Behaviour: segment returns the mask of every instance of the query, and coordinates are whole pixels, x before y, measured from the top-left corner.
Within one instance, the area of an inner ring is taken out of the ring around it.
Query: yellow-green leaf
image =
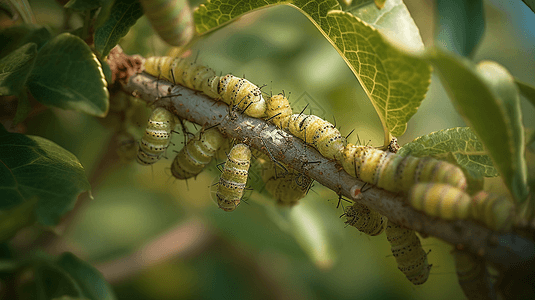
[[[235,0],[224,0],[220,1],[210,1],[196,10],[194,16],[198,33],[203,34],[229,23],[245,13],[275,5],[289,5],[304,13],[334,46],[348,64],[369,96],[382,122],[385,132],[385,144],[390,141],[388,132],[397,137],[405,132],[407,122],[416,111],[426,94],[430,81],[430,69],[426,62],[412,57],[386,40],[384,36],[400,45],[405,49],[422,50],[423,46],[418,30],[401,0],[388,1],[383,9],[379,10],[374,3],[360,7],[358,11],[352,11],[353,14],[342,12],[339,3],[334,0],[311,1],[307,0],[282,1],[272,0],[255,0],[246,2]]]
[[[427,57],[436,68],[448,93],[456,108],[478,136],[485,146],[496,167],[502,176],[506,184],[517,201],[521,202],[525,200],[528,194],[527,181],[527,168],[524,156],[525,148],[518,91],[512,77],[505,68],[494,62],[483,62],[476,66],[466,59],[434,49],[427,53]]]
[[[467,171],[477,177],[481,176],[490,177],[498,176],[498,172],[494,167],[491,159],[486,153],[483,145],[474,132],[468,127],[456,127],[435,132],[417,138],[399,149],[398,154],[403,156],[408,155],[419,157],[424,156],[431,156],[438,159],[445,160],[452,156],[455,158],[455,162]]]

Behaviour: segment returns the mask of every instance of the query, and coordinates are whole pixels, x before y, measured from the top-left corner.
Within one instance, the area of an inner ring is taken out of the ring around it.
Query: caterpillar
[[[470,196],[463,191],[454,187],[445,184],[435,183],[417,183],[410,191],[408,197],[411,206],[417,210],[424,211],[427,215],[440,218],[446,220],[451,220],[466,219],[470,216],[471,202]]]
[[[190,59],[186,58],[163,56],[165,57],[150,57],[145,60],[144,64],[145,72],[154,76],[160,76],[169,81],[202,92],[212,98],[219,98],[218,90],[219,80],[219,76],[216,76],[215,71],[210,68],[192,61]]]
[[[285,206],[293,206],[301,199],[305,197],[313,181],[307,176],[287,167],[289,170],[285,175],[278,178],[274,168],[270,168],[263,173],[263,180],[265,183],[265,188],[275,199],[278,205]]]
[[[472,201],[471,214],[474,219],[484,224],[490,228],[497,231],[510,231],[514,221],[515,211],[514,204],[504,196],[499,196],[494,194],[490,194],[484,191],[481,191],[472,197]]]
[[[480,299],[495,299],[496,296],[492,288],[492,284],[490,279],[490,275],[487,270],[484,260],[464,251],[457,250],[452,253],[455,261],[456,271],[458,277],[458,281],[466,297],[471,300]]]
[[[271,121],[274,124],[280,129],[284,129],[288,128],[288,123],[292,114],[292,109],[289,104],[288,100],[283,94],[279,94],[271,97],[267,100],[266,107],[266,111],[267,119]]]
[[[413,230],[403,228],[396,224],[388,221],[385,232],[387,239],[391,245],[391,250],[396,260],[399,270],[404,273],[408,280],[415,285],[419,285],[425,283],[429,275],[429,271],[432,265],[428,264],[426,252],[423,249],[420,241]]]
[[[216,152],[221,146],[225,140],[221,133],[215,128],[211,128],[204,131],[202,130],[197,133],[194,138],[190,139],[186,145],[182,149],[175,157],[171,166],[171,172],[174,177],[178,179],[187,179],[198,175],[212,159]]]
[[[230,74],[228,74],[220,78],[218,89],[218,93],[224,102],[230,105],[236,106],[246,114],[252,117],[259,118],[264,117],[266,112],[266,103],[262,95],[260,88],[245,79],[234,76]]]
[[[393,192],[408,192],[417,182],[434,182],[447,184],[460,189],[465,190],[467,185],[466,177],[460,168],[447,162],[434,159],[428,157],[418,158],[410,156],[401,156],[393,153],[387,152],[368,146],[357,146],[353,144],[347,144],[342,152],[341,162],[342,166],[347,173],[364,181],[375,185],[386,190]]]
[[[248,146],[244,144],[236,144],[231,150],[229,154],[219,181],[216,196],[219,207],[225,211],[233,211],[239,205],[244,192],[245,186],[247,181],[249,166],[250,166],[251,152]]]
[[[360,231],[366,234],[371,236],[375,236],[381,234],[385,229],[388,219],[375,211],[370,209],[364,205],[355,202],[352,206],[349,206],[345,208],[343,216],[345,215],[346,219],[345,223],[356,228]]]
[[[251,117],[260,118],[265,116],[266,112],[266,102],[263,97],[260,88],[245,79],[228,74],[221,77],[215,75],[215,70],[196,63],[184,58],[160,57],[150,57],[145,60],[144,66],[146,72],[154,76],[161,76],[171,82],[202,92],[208,96],[215,99],[221,98],[225,103],[235,106]]]
[[[139,0],[142,6],[145,14],[149,20],[152,26],[161,38],[170,45],[175,46],[182,46],[186,44],[192,39],[195,32],[193,21],[193,15],[187,0]]]
[[[144,134],[140,141],[137,153],[137,162],[143,165],[149,165],[154,163],[159,160],[169,145],[171,134],[175,124],[173,114],[163,107],[156,107],[153,111],[150,117]]]
[[[332,159],[339,160],[342,156],[342,151],[344,148],[344,139],[334,125],[314,115],[294,114],[289,119],[288,130],[295,136],[306,142],[311,143],[324,157]]]

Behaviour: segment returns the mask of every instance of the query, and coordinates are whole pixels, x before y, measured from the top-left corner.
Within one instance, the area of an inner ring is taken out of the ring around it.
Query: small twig
[[[131,77],[127,84],[123,86],[124,90],[140,97],[147,102],[169,107],[177,116],[194,123],[209,126],[220,124],[218,128],[230,138],[234,138],[266,153],[266,146],[277,160],[301,172],[339,194],[364,204],[386,216],[393,222],[422,233],[424,236],[431,235],[464,249],[480,255],[500,268],[506,269],[511,265],[528,260],[533,260],[535,255],[535,246],[533,242],[515,234],[499,234],[471,221],[461,221],[449,222],[424,215],[405,204],[403,196],[374,187],[362,194],[356,199],[352,197],[351,188],[360,187],[365,183],[347,174],[336,162],[327,159],[295,137],[262,120],[249,117],[239,113],[229,112],[229,107],[221,101],[217,102],[199,93],[178,85],[174,86],[170,83],[145,74],[138,74]],[[307,164],[311,161],[319,161],[319,164]]]

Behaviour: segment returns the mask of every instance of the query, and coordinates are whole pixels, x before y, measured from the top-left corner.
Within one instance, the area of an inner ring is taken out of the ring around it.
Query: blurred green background
[[[195,180],[177,181],[170,176],[170,163],[175,151],[182,147],[183,135],[176,135],[166,157],[151,168],[131,163],[107,173],[93,189],[94,198],[65,234],[65,244],[61,246],[97,266],[113,285],[119,299],[271,299],[275,298],[316,299],[460,299],[464,297],[458,284],[450,252],[453,247],[433,238],[422,239],[423,247],[429,251],[428,260],[433,266],[428,282],[421,286],[413,286],[398,269],[384,234],[371,238],[343,224],[342,209],[336,209],[337,195],[317,184],[302,202],[291,210],[274,207],[265,194],[253,190],[247,202],[230,214],[218,209],[213,200],[213,184],[218,178],[215,162]],[[335,50],[303,15],[289,7],[274,7],[249,14],[202,40],[192,48],[199,61],[219,72],[242,75],[258,85],[266,84],[264,91],[291,93],[290,99],[295,111],[309,103],[315,114],[337,124],[344,135],[355,129],[361,140],[370,140],[373,146],[382,145],[383,135],[379,119],[357,80]],[[487,30],[475,57],[476,61],[489,58],[503,64],[513,75],[530,84],[535,84],[535,16],[521,1],[485,1]],[[75,112],[51,109],[28,121],[27,133],[46,137],[74,153],[91,174],[112,132],[101,121]],[[402,145],[417,137],[437,130],[466,125],[455,111],[437,77],[433,76],[427,97],[399,140]],[[126,53],[146,56],[163,55],[169,50],[142,17],[120,43]],[[425,45],[433,44],[433,1],[412,0],[405,1],[421,31]],[[62,9],[56,2],[42,0],[30,2],[39,23],[58,28],[61,24]],[[524,125],[535,129],[535,110],[523,99]],[[139,139],[150,108],[141,111],[133,130]],[[251,181],[259,180],[259,175],[252,170]],[[218,156],[217,163],[223,162],[223,156]],[[349,142],[357,141],[354,133]]]

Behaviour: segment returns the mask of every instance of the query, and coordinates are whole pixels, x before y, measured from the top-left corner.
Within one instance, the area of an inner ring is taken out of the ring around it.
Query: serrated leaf
[[[72,208],[79,194],[90,189],[83,167],[74,155],[49,140],[39,137],[7,132],[1,125],[0,128],[0,210],[8,210],[29,201],[35,197],[40,198],[34,212],[39,222],[45,225],[56,225],[63,214]]]
[[[54,106],[65,109],[72,109],[84,112],[88,114],[103,117],[107,114],[109,106],[107,84],[101,66],[96,57],[82,39],[68,33],[63,33],[50,41],[39,51],[33,70],[28,81],[29,90],[38,101],[46,105]]]
[[[70,0],[64,7],[78,11],[82,11],[95,9],[100,7],[102,4],[101,5],[101,0]]]
[[[0,95],[16,95],[22,92],[33,66],[37,53],[37,45],[34,43],[29,43],[12,52],[8,55],[0,59]]]
[[[15,26],[4,29],[0,31],[0,58],[4,57],[17,49],[28,43],[36,43],[38,51],[51,37],[50,31],[44,27],[28,24],[24,24],[26,25]]]
[[[428,52],[426,56],[436,68],[449,95],[457,110],[478,136],[483,143],[493,161],[495,166],[503,177],[504,181],[517,201],[521,202],[525,200],[528,194],[527,181],[527,170],[524,153],[523,129],[518,92],[512,77],[505,68],[494,62],[482,62],[477,67],[465,59],[435,49]]]
[[[112,300],[116,299],[112,289],[106,281],[101,273],[92,266],[86,262],[81,260],[71,253],[64,253],[59,259],[57,263],[63,269],[70,274],[73,279],[77,282],[81,289],[84,297],[93,300]]]
[[[111,8],[110,12],[102,26],[98,27],[95,33],[95,48],[100,54],[100,58],[103,58],[107,56],[112,48],[116,46],[120,39],[126,35],[130,29],[143,14],[143,10],[138,0],[116,0]]]
[[[438,21],[437,30],[437,44],[440,44],[450,51],[463,56],[471,56],[476,48],[483,35],[485,28],[484,12],[482,0],[437,0]]]
[[[411,142],[406,144],[398,150],[398,154],[404,156],[409,155],[418,157],[427,156],[431,156],[438,159],[446,160],[450,154],[454,157],[457,164],[477,177],[481,176],[490,177],[498,176],[498,172],[494,167],[491,159],[486,153],[483,145],[474,132],[468,127],[457,127],[438,131],[417,138]]]
[[[388,42],[379,31],[371,26],[377,27],[390,40],[395,40],[405,48],[422,51],[423,45],[418,30],[401,0],[388,1],[385,7],[380,10],[373,3],[353,12],[360,15],[362,20],[352,14],[340,11],[340,5],[334,0],[313,1],[307,0],[284,1],[270,0],[264,1],[260,0],[248,1],[246,5],[240,0],[223,0],[221,1],[211,1],[199,7],[194,14],[196,26],[198,33],[204,34],[226,24],[244,14],[254,10],[274,5],[289,5],[304,13],[313,23],[330,41],[348,64],[369,96],[383,124],[385,131],[385,142],[389,142],[388,132],[395,136],[405,133],[407,122],[414,114],[424,98],[430,83],[430,69],[426,62],[412,57],[401,51]]]
[[[515,82],[519,90],[524,97],[534,106],[535,106],[535,87],[534,87],[515,78]]]

